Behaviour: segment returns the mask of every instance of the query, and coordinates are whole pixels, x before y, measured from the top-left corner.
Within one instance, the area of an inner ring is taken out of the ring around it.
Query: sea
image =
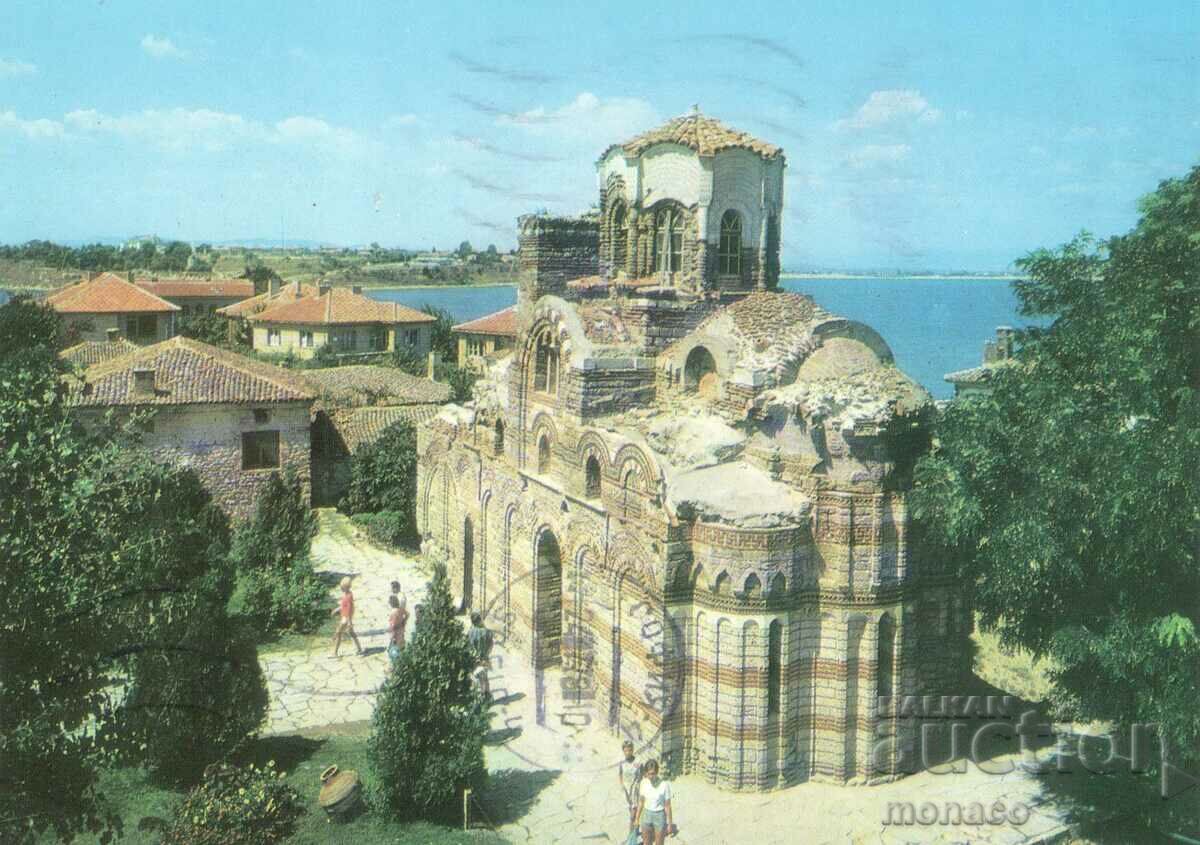
[[[1018,303],[1009,280],[982,278],[916,278],[899,276],[882,278],[782,278],[781,288],[811,296],[819,305],[834,314],[866,323],[880,333],[892,349],[898,367],[922,384],[936,398],[951,398],[954,389],[943,378],[945,374],[981,364],[984,342],[995,337],[995,329],[1002,325],[1019,327],[1040,322],[1019,316]],[[367,289],[370,296],[419,308],[428,304],[447,310],[457,322],[467,321],[507,307],[516,301],[516,286],[487,287]]]
[[[810,295],[820,306],[837,315],[864,322],[879,332],[891,347],[898,366],[925,387],[936,398],[951,398],[954,389],[943,378],[946,373],[979,365],[984,344],[1001,324],[1019,327],[1039,322],[1019,316],[1017,299],[1008,280],[981,278],[917,278],[900,276],[881,278],[785,278],[781,280],[781,288]],[[364,292],[377,299],[397,302],[414,307],[432,305],[448,311],[457,322],[468,321],[504,308],[516,302],[516,288],[512,285],[468,287],[370,288]],[[6,292],[0,290],[0,305],[9,298]]]

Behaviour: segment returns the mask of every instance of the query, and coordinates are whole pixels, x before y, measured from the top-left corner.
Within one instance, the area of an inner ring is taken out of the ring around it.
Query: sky
[[[0,36],[0,243],[38,238],[74,242],[149,234],[201,243],[256,239],[447,249],[465,239],[477,246],[515,247],[516,216],[539,209],[573,215],[597,202],[595,160],[605,148],[699,105],[704,113],[784,147],[787,157],[783,245],[785,267],[1001,270],[1034,248],[1062,244],[1083,229],[1107,237],[1137,223],[1137,198],[1200,162],[1200,4],[1183,2],[879,3],[797,2],[583,3],[423,2],[175,2],[7,0]]]

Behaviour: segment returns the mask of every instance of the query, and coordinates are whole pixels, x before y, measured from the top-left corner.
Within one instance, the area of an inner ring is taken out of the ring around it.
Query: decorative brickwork
[[[924,406],[929,397],[894,369],[887,345],[870,329],[823,312],[808,297],[776,293],[779,215],[781,152],[735,134],[716,135],[682,126],[609,150],[601,160],[601,208],[597,220],[521,219],[522,283],[514,354],[485,373],[467,407],[450,406],[418,430],[418,523],[426,556],[446,561],[464,604],[482,611],[492,629],[554,682],[573,692],[581,713],[627,737],[674,772],[691,771],[732,789],[772,789],[812,779],[862,783],[899,777],[913,758],[918,726],[887,704],[907,695],[953,693],[966,664],[970,613],[955,581],[911,558],[904,491],[882,435],[892,419]],[[731,207],[744,217],[741,267],[733,279],[718,279],[713,217]],[[680,217],[679,271],[640,283],[654,268],[656,215],[665,210]]]

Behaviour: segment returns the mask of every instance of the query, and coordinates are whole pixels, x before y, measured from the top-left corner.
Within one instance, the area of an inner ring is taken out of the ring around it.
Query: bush
[[[425,377],[429,369],[425,358],[406,348],[398,347],[389,354],[387,364],[395,367],[411,375],[418,377]]]
[[[270,632],[289,631],[308,632],[317,628],[326,615],[324,605],[328,599],[328,589],[323,581],[314,573],[310,561],[304,560],[295,562],[289,569],[257,569],[245,573],[239,578],[242,597],[241,613],[259,629]]]
[[[243,767],[215,766],[206,772],[202,783],[189,792],[177,809],[170,825],[161,838],[161,845],[262,845],[284,841],[294,833],[298,820],[306,811],[298,792],[284,782],[284,774],[276,772],[272,760],[263,769],[250,765]]]
[[[353,456],[347,493],[338,507],[348,514],[389,513],[388,517],[377,518],[368,524],[368,532],[382,529],[389,537],[387,545],[404,545],[416,538],[416,427],[410,422],[402,421],[389,426],[375,442],[362,448]]]
[[[258,502],[254,516],[238,528],[233,540],[231,556],[238,570],[243,573],[264,569],[290,569],[294,563],[308,557],[312,538],[316,532],[316,520],[305,496],[299,479],[290,471],[282,477],[275,472]]]
[[[472,672],[476,664],[468,646],[466,634],[454,615],[445,565],[439,564],[435,568],[413,636],[377,698],[368,745],[368,760],[373,776],[371,799],[381,812],[396,818],[422,818],[434,821],[450,820],[458,810],[464,788],[481,789],[486,776],[482,742],[489,729],[489,710],[483,697],[472,685]]]
[[[224,347],[229,346],[228,320],[216,314],[202,314],[183,318],[179,325],[178,334],[184,337],[194,339],[211,345]]]
[[[418,539],[414,530],[413,521],[409,515],[394,511],[381,511],[383,512],[357,514],[352,517],[352,521],[362,529],[370,541],[376,545],[389,548],[404,549],[412,548]]]
[[[129,692],[117,708],[111,725],[120,739],[117,749],[130,762],[142,762],[156,779],[172,783],[192,782],[212,763],[223,761],[244,748],[257,734],[267,713],[268,694],[254,642],[244,634],[214,620],[201,622],[184,641],[172,644],[153,644],[131,659]]]

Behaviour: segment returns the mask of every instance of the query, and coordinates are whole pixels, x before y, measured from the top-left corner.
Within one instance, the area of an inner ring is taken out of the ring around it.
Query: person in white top
[[[638,786],[642,775],[641,766],[635,761],[634,746],[632,741],[627,740],[622,743],[623,758],[618,765],[618,772],[620,784],[627,806],[631,828],[635,824],[639,797]]]
[[[674,836],[678,831],[673,821],[670,783],[659,779],[658,762],[652,759],[643,764],[639,792],[637,820],[640,827],[643,845],[663,845],[667,835]]]

